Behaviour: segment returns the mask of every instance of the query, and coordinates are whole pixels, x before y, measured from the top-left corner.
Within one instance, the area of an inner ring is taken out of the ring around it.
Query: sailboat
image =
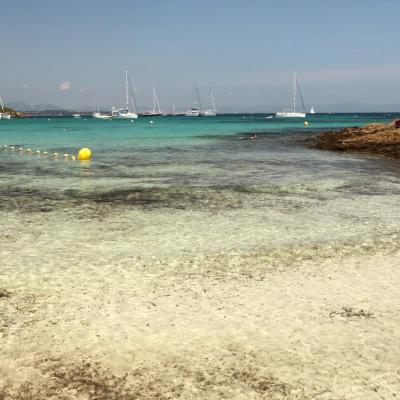
[[[126,107],[124,108],[116,109],[114,106],[112,109],[112,118],[119,119],[135,119],[139,117],[136,111],[136,105],[134,97],[133,92],[132,86],[130,81],[128,72],[126,69],[125,74],[125,91]],[[129,90],[131,95],[129,97]]]
[[[0,119],[11,119],[11,114],[10,114],[6,112],[5,111],[2,99],[0,96],[0,100],[2,111],[0,114]]]
[[[178,112],[177,113],[175,104],[173,104],[172,111],[173,112],[169,115],[176,116],[181,116],[187,114],[184,112]]]
[[[98,105],[97,112],[95,111],[92,115],[92,117],[96,119],[107,120],[111,120],[112,116],[110,115],[100,113],[99,108],[99,106]]]
[[[211,105],[211,109],[209,109],[205,111],[200,113],[201,116],[216,116],[216,111],[214,99],[213,94],[213,93],[210,89],[210,97]]]
[[[197,117],[201,115],[201,104],[199,92],[198,88],[196,85],[195,90],[194,97],[192,106],[190,109],[185,112],[185,116],[190,117]]]
[[[304,103],[302,97],[296,77],[296,73],[294,73],[293,82],[293,110],[291,111],[285,111],[276,113],[275,116],[281,118],[305,118],[307,113],[303,112],[296,112],[296,100],[297,90],[299,93],[303,108],[304,111]]]
[[[310,110],[310,114],[315,114],[315,111],[313,105]]]
[[[161,111],[161,110],[157,94],[155,87],[153,85],[153,110],[151,111],[145,112],[140,115],[145,116],[162,116],[163,114]]]

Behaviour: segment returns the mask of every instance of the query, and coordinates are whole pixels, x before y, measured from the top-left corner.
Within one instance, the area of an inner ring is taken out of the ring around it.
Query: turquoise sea
[[[135,122],[64,118],[33,118],[0,122],[0,146],[0,171],[0,345],[1,351],[0,398],[31,399],[58,398],[235,399],[367,399],[390,398],[398,390],[399,328],[398,270],[400,242],[400,162],[377,155],[321,151],[309,148],[307,138],[323,130],[393,120],[395,115],[382,114],[316,115],[305,121],[274,120],[267,115],[230,115],[206,118],[170,117],[140,118]],[[76,154],[84,145],[92,149],[93,161],[81,162],[62,156]],[[32,149],[32,155],[18,148]]]
[[[150,224],[156,212],[166,218],[165,223],[172,224],[180,220],[190,231],[182,236],[183,229],[171,226],[165,231],[156,226],[148,234],[152,241],[160,240],[163,244],[143,251],[150,252],[162,249],[168,253],[209,249],[226,250],[236,248],[289,246],[294,243],[326,243],[330,241],[382,239],[398,230],[394,213],[400,218],[398,207],[392,207],[400,191],[399,162],[373,155],[327,152],[307,148],[305,139],[321,131],[376,122],[387,122],[395,118],[395,114],[340,114],[307,116],[308,126],[301,120],[274,119],[268,114],[246,114],[203,118],[173,117],[140,118],[134,121],[102,121],[89,118],[36,118],[0,121],[0,145],[14,146],[16,150],[0,149],[0,206],[3,211],[36,213],[46,212],[56,217],[57,212],[76,212],[88,208],[107,216],[111,212],[139,212]],[[76,154],[81,147],[89,147],[94,154],[91,162],[81,162],[64,159],[63,153]],[[32,149],[33,155],[19,151],[19,147]],[[47,156],[34,154],[37,150],[49,152]],[[249,138],[254,132],[257,136],[256,141]],[[51,156],[56,151],[59,157]]]
[[[21,179],[46,178],[50,179],[80,177],[83,170],[85,178],[94,185],[96,180],[110,178],[107,188],[129,185],[186,184],[217,184],[220,180],[234,185],[260,178],[262,183],[268,177],[269,163],[275,171],[280,163],[282,176],[287,176],[286,168],[289,164],[293,167],[292,172],[303,167],[315,172],[320,170],[319,166],[310,164],[310,160],[320,157],[326,164],[337,157],[345,163],[351,156],[336,156],[293,146],[293,139],[300,138],[325,130],[361,125],[372,122],[387,122],[395,118],[395,114],[340,114],[307,116],[309,125],[305,126],[302,120],[274,119],[269,114],[231,115],[204,118],[172,117],[140,118],[134,121],[102,121],[89,118],[74,119],[69,117],[35,118],[0,121],[0,144],[53,153],[57,152],[62,157],[34,157],[25,153],[5,151],[0,152],[2,178],[7,180],[12,176],[15,185]],[[93,161],[89,164],[59,162],[64,154],[76,154],[81,147],[89,147],[93,153]],[[256,141],[247,141],[254,132],[258,137]],[[241,170],[240,176],[234,173]]]

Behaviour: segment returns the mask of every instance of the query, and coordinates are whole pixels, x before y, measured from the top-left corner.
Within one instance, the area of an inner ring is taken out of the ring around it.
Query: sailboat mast
[[[153,114],[157,113],[156,112],[156,98],[155,89],[154,85],[152,89],[153,91]]]
[[[158,113],[161,114],[161,110],[158,97],[156,90],[154,89],[155,96],[157,108],[158,108]]]
[[[293,112],[296,112],[296,73],[294,73],[293,86]]]
[[[134,91],[132,86],[132,82],[130,80],[128,73],[127,74],[127,88],[129,85],[129,87],[131,98],[132,103],[133,107],[133,111],[129,110],[129,112],[133,112],[137,113],[138,108],[136,102],[134,95]],[[128,102],[129,104],[129,95],[127,95]]]
[[[3,102],[1,96],[0,97],[0,101],[3,114],[4,112],[4,107]]]
[[[126,100],[126,105],[128,112],[130,112],[129,105],[129,100],[128,83],[128,72],[126,69],[125,73],[126,71],[126,96],[125,94]]]
[[[154,85],[153,88],[153,114],[156,114],[156,107],[157,109],[158,114],[161,114],[161,110],[157,94],[155,87]]]
[[[195,91],[196,99],[196,103],[197,107],[196,107],[199,112],[200,110],[201,112],[202,108],[200,97],[199,90],[197,86],[196,87]]]
[[[212,109],[214,113],[216,112],[215,107],[214,99],[212,90],[210,90],[210,94],[212,106]]]

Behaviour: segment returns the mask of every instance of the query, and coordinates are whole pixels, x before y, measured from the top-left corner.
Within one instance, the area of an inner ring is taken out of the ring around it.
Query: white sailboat
[[[136,105],[131,84],[129,77],[128,71],[125,71],[125,91],[126,107],[124,108],[116,109],[114,106],[112,109],[112,118],[119,119],[137,119],[138,115],[136,111]],[[131,95],[129,97],[129,90]]]
[[[307,113],[303,112],[296,112],[296,100],[297,90],[299,90],[299,89],[296,77],[296,73],[294,73],[293,82],[293,110],[291,111],[285,111],[276,113],[275,116],[281,118],[305,118]],[[304,105],[303,100],[301,94],[301,92],[299,91],[301,101],[303,106],[303,111],[304,109]]]
[[[153,85],[153,110],[151,111],[145,112],[140,115],[145,116],[162,116],[163,114],[161,111],[161,110],[157,94],[155,87]]]
[[[96,110],[92,115],[92,117],[96,119],[107,120],[111,120],[112,116],[107,114],[104,114],[100,113],[99,109],[99,105],[96,113]]]
[[[0,119],[9,119],[7,120],[11,119],[11,114],[10,114],[6,112],[5,111],[3,103],[1,96],[0,95],[0,100],[2,111],[0,114]]]
[[[211,105],[211,109],[209,109],[205,111],[200,113],[202,117],[203,116],[216,116],[216,111],[214,99],[213,94],[213,93],[210,89],[210,97]]]
[[[181,116],[187,114],[184,112],[178,112],[176,111],[176,107],[174,103],[172,109],[172,114],[169,115],[176,116]]]
[[[315,111],[313,105],[310,110],[310,114],[315,114]]]
[[[195,90],[194,97],[192,106],[190,109],[185,112],[185,116],[190,117],[197,117],[201,115],[201,104],[199,92],[198,88],[196,85]]]

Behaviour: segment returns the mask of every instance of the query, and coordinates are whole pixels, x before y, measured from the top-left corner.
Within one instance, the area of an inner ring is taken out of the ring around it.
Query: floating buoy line
[[[61,158],[65,160],[69,160],[76,161],[74,160],[85,161],[90,161],[92,154],[90,148],[81,148],[76,156],[68,153],[60,154],[57,152],[50,153],[46,151],[34,150],[30,148],[26,148],[6,145],[1,145],[0,148],[2,150],[8,150],[12,152],[17,152],[21,154],[33,155],[46,157],[47,158],[51,157],[54,159],[59,159]]]

